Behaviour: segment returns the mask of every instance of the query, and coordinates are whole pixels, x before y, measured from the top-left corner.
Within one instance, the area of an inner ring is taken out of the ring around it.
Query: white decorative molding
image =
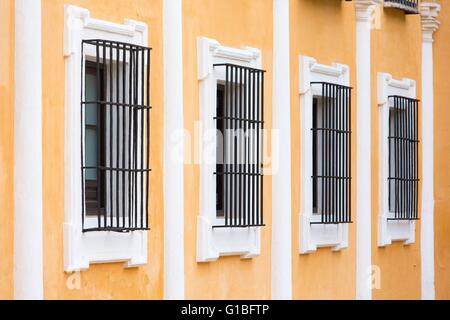
[[[372,267],[371,258],[372,247],[371,238],[371,175],[372,171],[371,162],[371,51],[371,31],[373,18],[373,14],[378,6],[381,4],[381,0],[355,0],[356,28],[356,80],[357,84],[356,97],[357,114],[356,125],[356,155],[357,159],[356,168],[356,257],[356,295],[357,299],[366,300],[372,299],[372,289],[368,284],[370,281]]]
[[[42,39],[41,28],[42,24],[41,1],[15,0],[15,78],[14,139],[14,298],[20,300],[38,300],[44,298],[43,247],[42,195],[42,99]]]
[[[254,258],[260,254],[260,227],[253,227],[240,229],[236,228],[213,228],[214,225],[223,225],[223,219],[216,218],[216,177],[214,173],[216,169],[216,161],[208,150],[217,146],[201,133],[200,196],[200,212],[197,222],[197,262],[204,262],[216,261],[220,256],[240,255],[242,259]],[[225,81],[225,74],[214,68],[214,64],[230,63],[261,69],[261,54],[260,50],[252,48],[239,49],[221,46],[217,41],[203,37],[199,37],[198,42],[198,79],[200,83],[200,108],[202,132],[211,132],[216,133],[216,122],[214,118],[216,114],[216,95],[217,81]]]
[[[380,0],[354,0],[355,4],[356,16],[357,21],[361,22],[372,23],[373,19],[373,14],[376,8],[376,6],[381,4],[383,2]]]
[[[66,4],[65,11],[64,51],[65,57],[65,163],[64,171],[65,175],[64,195],[65,209],[64,238],[64,268],[66,272],[85,270],[89,268],[90,264],[101,263],[124,262],[126,267],[135,267],[147,264],[147,231],[141,231],[126,233],[102,232],[82,233],[82,201],[81,166],[80,97],[82,78],[80,71],[82,40],[91,39],[101,39],[124,42],[144,46],[148,45],[148,34],[146,24],[126,19],[123,25],[90,18],[89,10]],[[86,217],[87,223],[95,218]],[[90,52],[85,52],[85,56],[89,56]]]
[[[389,144],[388,140],[389,134],[389,120],[390,108],[392,108],[391,101],[387,98],[390,96],[400,96],[413,99],[416,99],[416,81],[409,79],[397,80],[393,79],[391,75],[386,73],[378,73],[378,103],[380,116],[379,129],[379,149],[380,161],[379,184],[379,197],[380,201],[378,219],[378,247],[384,247],[390,245],[394,242],[403,241],[406,246],[415,243],[415,231],[416,221],[394,221],[389,219],[393,218],[394,214],[389,212]]]
[[[434,126],[434,76],[433,53],[433,34],[439,26],[438,15],[441,7],[436,3],[426,2],[422,2],[420,9],[423,36],[422,45],[422,153],[422,201],[421,224],[421,241],[422,283],[422,299],[430,300],[435,298],[435,288],[434,223]]]
[[[271,240],[272,246],[271,254],[272,264],[272,299],[291,300],[293,295],[292,266],[292,209],[291,138],[291,118],[290,87],[291,83],[290,74],[290,23],[289,0],[273,0],[273,64],[272,93],[272,149],[278,160],[279,164],[274,171],[272,177],[272,211],[274,219],[272,219],[272,236]]]
[[[433,42],[433,35],[435,31],[439,28],[440,22],[438,21],[438,17],[441,7],[438,3],[434,2],[421,2],[420,7],[420,11],[422,27],[422,34],[424,42]]]
[[[312,145],[313,101],[314,95],[320,95],[322,92],[314,92],[310,82],[326,82],[346,86],[350,86],[350,81],[349,66],[340,64],[334,64],[330,66],[318,64],[316,60],[310,57],[304,56],[300,56],[299,62],[300,86],[299,90],[300,94],[300,108],[301,136],[301,191],[300,200],[301,204],[300,221],[300,240],[299,250],[300,254],[308,254],[314,252],[319,248],[324,247],[331,247],[333,251],[339,251],[348,247],[348,224],[338,224],[332,225],[314,224],[312,223],[321,221],[321,216],[313,214],[312,193],[313,186],[311,177],[313,176],[312,165]]]
[[[179,133],[183,132],[184,124],[183,86],[182,4],[182,0],[164,0],[163,5],[164,68],[165,72],[164,77],[164,193],[164,299],[171,300],[177,300],[184,299],[185,292],[184,249],[184,165],[183,159],[184,149],[184,137]]]

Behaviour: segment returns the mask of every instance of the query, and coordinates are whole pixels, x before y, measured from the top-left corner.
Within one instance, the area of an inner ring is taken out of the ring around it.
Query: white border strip
[[[14,245],[14,298],[21,300],[34,300],[43,299],[43,243],[42,220],[42,89],[41,0],[15,0],[15,100],[14,123]]]
[[[164,61],[164,97],[165,101],[164,112],[164,218],[164,298],[169,300],[176,299],[184,299],[184,178],[183,161],[184,149],[182,132],[184,127],[183,104],[183,56],[182,33],[182,0],[164,0],[163,5]]]
[[[273,0],[273,24],[274,28],[273,35],[273,131],[278,133],[278,137],[273,133],[272,138],[273,152],[277,152],[275,146],[278,145],[279,152],[278,157],[280,162],[272,178],[272,211],[275,219],[272,219],[272,299],[292,299],[292,240],[291,229],[292,225],[291,194],[291,163],[290,98],[290,71],[289,0]]]

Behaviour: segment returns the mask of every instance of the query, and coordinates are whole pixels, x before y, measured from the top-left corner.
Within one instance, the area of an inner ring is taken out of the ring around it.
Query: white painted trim
[[[42,69],[41,12],[41,0],[15,0],[15,98],[14,121],[14,238],[14,298],[20,300],[37,299],[44,299],[43,280],[43,270],[42,173]]]
[[[421,224],[421,251],[422,273],[422,299],[429,300],[435,299],[435,257],[434,253],[435,249],[434,238],[434,170],[434,98],[433,33],[439,28],[439,22],[437,19],[441,8],[439,4],[432,2],[421,2],[420,9],[423,36],[422,41],[422,156],[422,201]]]
[[[185,292],[184,285],[184,164],[183,160],[184,150],[184,139],[182,134],[184,126],[183,87],[183,57],[182,34],[182,0],[164,0],[163,5],[164,62],[164,97],[165,101],[164,114],[164,221],[164,299],[184,299]]]
[[[65,5],[65,15],[64,51],[65,57],[65,167],[65,189],[64,258],[64,271],[70,272],[88,269],[90,264],[99,263],[124,262],[124,267],[135,267],[145,265],[147,261],[147,231],[142,231],[127,233],[99,232],[83,233],[81,217],[82,208],[81,189],[81,176],[80,161],[81,157],[80,124],[80,96],[82,79],[80,71],[81,55],[81,43],[83,39],[104,39],[129,43],[145,46],[148,44],[148,33],[146,24],[126,19],[123,25],[90,18],[89,10],[70,5]]]
[[[371,172],[371,98],[371,26],[375,10],[382,0],[355,0],[356,28],[356,66],[357,88],[356,92],[357,100],[357,126],[356,137],[357,141],[356,150],[357,161],[356,176],[357,180],[356,203],[356,299],[368,300],[372,299],[372,289],[370,283],[372,269],[371,256],[371,225]]]
[[[200,37],[197,42],[198,48],[198,79],[200,83],[200,109],[202,132],[201,136],[200,195],[200,212],[197,222],[197,262],[208,262],[215,261],[221,256],[239,255],[243,259],[254,258],[260,254],[260,227],[238,229],[236,228],[216,229],[212,226],[217,224],[216,211],[216,177],[214,173],[216,169],[216,160],[212,159],[209,150],[212,145],[207,136],[209,131],[216,133],[216,122],[214,118],[216,114],[216,93],[217,83],[222,74],[214,68],[213,64],[230,63],[261,69],[262,64],[260,50],[253,48],[245,48],[239,49],[222,46],[216,40]]]
[[[292,221],[291,158],[290,91],[290,49],[289,0],[273,0],[273,90],[272,117],[273,123],[272,144],[274,153],[278,150],[279,165],[275,168],[272,178],[272,229],[272,299],[292,299]]]
[[[300,196],[301,208],[299,223],[299,254],[309,254],[317,251],[318,248],[331,247],[333,251],[339,251],[348,248],[348,224],[324,225],[310,224],[318,220],[318,216],[313,214],[312,193],[312,168],[313,164],[312,157],[312,131],[311,133],[313,114],[313,98],[315,94],[311,86],[311,82],[326,82],[346,86],[350,86],[350,75],[348,66],[340,64],[326,65],[320,64],[313,58],[305,56],[300,56],[299,61],[299,78],[300,107],[301,139],[301,192]]]
[[[388,98],[390,96],[401,96],[409,98],[416,99],[416,81],[409,79],[397,80],[393,79],[391,75],[386,73],[378,73],[378,91],[379,121],[379,155],[380,159],[379,182],[379,198],[380,200],[378,218],[378,247],[384,247],[390,245],[394,242],[403,241],[406,246],[415,243],[415,231],[416,221],[393,221],[388,219],[393,217],[393,214],[389,212],[389,142],[388,138],[389,134],[390,109],[392,106]]]

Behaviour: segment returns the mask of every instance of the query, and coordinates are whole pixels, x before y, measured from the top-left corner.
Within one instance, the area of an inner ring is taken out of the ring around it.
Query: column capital
[[[381,4],[381,0],[355,0],[356,17],[357,21],[366,22],[367,22],[371,23],[373,19],[373,13],[376,8],[376,6]]]
[[[439,3],[433,2],[422,2],[420,5],[420,11],[422,27],[423,41],[426,42],[433,42],[433,34],[439,27],[440,23],[438,17],[441,7]]]

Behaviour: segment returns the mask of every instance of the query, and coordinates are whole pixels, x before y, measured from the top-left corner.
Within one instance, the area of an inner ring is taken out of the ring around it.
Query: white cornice
[[[433,42],[433,34],[439,27],[440,23],[438,17],[441,7],[438,3],[432,2],[422,2],[420,5],[420,12],[422,25],[423,41],[428,42]]]
[[[132,38],[136,36],[138,33],[142,34],[142,46],[148,46],[148,27],[146,23],[136,21],[129,19],[125,19],[123,24],[115,23],[91,18],[90,12],[89,10],[72,5],[65,5],[65,47],[64,49],[65,57],[73,53],[77,44],[73,42],[74,40],[71,36],[71,30],[76,30],[87,29],[100,31]]]
[[[381,0],[354,0],[355,4],[356,16],[357,21],[366,22],[372,22],[373,17],[373,13],[376,7],[376,6],[381,4]]]

